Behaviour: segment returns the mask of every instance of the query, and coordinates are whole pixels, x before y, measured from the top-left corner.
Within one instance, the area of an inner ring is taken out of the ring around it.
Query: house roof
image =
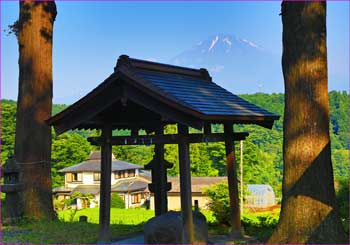
[[[210,185],[225,181],[227,181],[227,177],[223,176],[224,177],[191,177],[192,192],[195,192],[202,193],[204,188],[210,186]],[[168,182],[171,182],[171,191],[170,189],[169,193],[175,193],[180,192],[180,186],[179,177],[168,177]]]
[[[101,151],[92,151],[89,156],[88,159],[89,160],[101,160]],[[115,160],[116,159],[113,153],[112,154],[112,160]]]
[[[146,190],[148,187],[148,182],[139,178],[135,178],[131,179],[127,179],[118,181],[116,184],[111,187],[111,190],[117,192],[131,192],[140,190],[141,191]]]
[[[95,151],[90,154],[90,155],[88,160],[72,166],[59,170],[58,172],[64,172],[62,173],[71,172],[100,172],[101,170],[101,155],[99,151]],[[113,153],[112,156],[112,172],[115,171],[134,169],[139,169],[143,168],[142,166],[127,162],[122,161],[115,159]]]
[[[88,193],[94,195],[98,194],[99,192],[100,194],[100,186],[98,185],[79,185],[77,186],[72,190],[70,194],[73,194],[74,192],[78,192],[82,194],[86,194]]]
[[[204,123],[221,123],[225,122],[238,123],[252,123],[271,128],[274,122],[279,116],[244,100],[214,83],[206,69],[194,69],[163,64],[130,58],[123,54],[119,59],[113,73],[95,89],[75,103],[49,119],[47,123],[54,126],[57,133],[61,133],[70,129],[78,128],[87,129],[100,128],[103,122],[107,120],[112,123],[113,128],[130,128],[131,124],[143,125],[145,129],[153,126],[155,122],[172,123],[180,123],[200,129]]]

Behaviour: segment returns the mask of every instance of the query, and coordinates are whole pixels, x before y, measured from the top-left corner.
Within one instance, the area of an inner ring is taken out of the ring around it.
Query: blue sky
[[[282,54],[282,27],[280,14],[280,2],[145,2],[75,2],[57,1],[58,14],[54,26],[53,73],[54,87],[54,103],[71,103],[95,87],[111,73],[119,55],[124,54],[137,58],[155,60],[159,62],[167,62],[172,58],[200,41],[218,33],[231,34],[251,40],[278,56]],[[328,40],[329,88],[339,90],[349,90],[349,2],[328,2],[327,30]],[[3,31],[18,18],[18,2],[5,2],[1,1],[1,59],[2,63],[1,72],[1,98],[17,99],[18,69],[18,49],[16,40],[14,35],[6,35]],[[280,88],[275,91],[262,91],[265,92],[284,92]],[[252,89],[251,93],[258,92]]]

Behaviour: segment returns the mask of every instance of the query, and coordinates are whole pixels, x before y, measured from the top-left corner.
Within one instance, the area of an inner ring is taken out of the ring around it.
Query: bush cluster
[[[344,228],[348,235],[349,237],[349,183],[347,179],[342,179],[344,180],[339,180],[339,187],[336,194],[337,194],[336,199],[337,197],[337,202],[339,210],[339,214]]]
[[[242,221],[242,225],[246,234],[251,235],[257,237],[260,241],[264,241],[271,235],[273,230],[277,225],[279,217],[279,213],[267,212],[262,212],[258,213],[246,213],[241,217]],[[206,195],[210,198],[210,203],[209,201],[208,207],[213,213],[214,218],[215,217],[218,224],[223,225],[230,226],[230,211],[229,196],[227,183],[222,183],[216,184],[211,186],[205,190]]]
[[[251,235],[255,236],[261,241],[265,241],[271,236],[273,229],[277,226],[279,217],[279,213],[265,212],[263,213],[251,213],[243,214],[242,219],[242,224],[247,235]]]
[[[111,203],[110,201],[111,208],[117,208],[124,209],[125,207],[125,203],[121,196],[116,193],[112,193],[111,196]]]

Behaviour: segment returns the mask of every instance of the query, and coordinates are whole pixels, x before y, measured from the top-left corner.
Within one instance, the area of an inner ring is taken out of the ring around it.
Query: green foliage
[[[343,179],[338,181],[339,185],[336,195],[339,211],[340,216],[344,229],[347,233],[349,236],[349,196],[349,183],[348,179]]]
[[[348,149],[333,149],[332,152],[332,159],[334,174],[334,178],[336,179],[349,178],[349,168],[350,150]]]
[[[282,149],[284,98],[282,93],[265,94],[261,93],[239,95],[243,98],[281,116],[271,130],[255,125],[235,125],[235,131],[242,132],[249,132],[249,136],[244,143],[244,175],[243,179],[245,183],[271,184],[277,197],[281,197],[281,186],[283,167]],[[332,159],[335,179],[348,178],[349,140],[349,117],[348,113],[349,107],[349,95],[345,92],[331,91],[329,95],[331,124],[330,129],[332,152]],[[52,172],[53,188],[63,184],[63,176],[57,170],[86,160],[90,151],[98,148],[89,144],[86,139],[89,136],[101,134],[97,129],[93,131],[70,131],[57,137],[53,134],[52,149]],[[226,176],[225,148],[223,142],[204,144],[191,144],[190,149],[191,171],[193,176]],[[16,110],[16,102],[2,99],[2,148],[1,153],[2,165],[7,158],[8,153],[14,150]],[[147,164],[154,156],[153,146],[115,146],[112,151],[118,159],[143,165]],[[165,145],[165,159],[175,165],[167,171],[169,175],[175,176],[179,175],[178,152],[177,145]],[[172,134],[177,133],[177,126],[168,124],[165,129],[165,134]],[[66,105],[53,105],[53,115],[67,107]],[[213,132],[223,132],[223,125],[217,124],[211,126]],[[125,130],[115,130],[113,135],[129,135],[131,131]],[[236,154],[238,164],[240,160],[239,145],[236,142]],[[193,128],[189,132],[197,132]]]
[[[10,152],[13,153],[14,151],[15,134],[16,116],[16,103],[13,101],[6,100],[2,100],[1,103],[2,117],[1,128],[2,126],[1,145],[1,165],[3,165],[6,161]]]
[[[230,206],[229,199],[228,186],[226,182],[222,182],[214,185],[212,185],[205,190],[205,194],[210,198],[210,201],[208,205],[208,208],[212,211],[213,215],[216,219],[219,224],[230,225]]]
[[[121,196],[119,194],[115,193],[111,193],[111,203],[110,201],[111,208],[115,208],[124,209],[125,207],[125,203]]]
[[[334,141],[332,141],[333,147],[336,149],[349,149],[349,141],[350,136],[349,129],[349,95],[345,91],[341,92],[331,91],[329,94],[330,109],[331,113],[330,114],[330,118],[334,135]]]
[[[92,148],[89,142],[84,138],[77,133],[65,133],[57,137],[53,137],[52,146],[52,153],[51,157],[52,161],[52,177],[53,187],[60,186],[64,184],[64,175],[58,172],[60,169],[76,164],[85,160],[87,160],[89,154]]]
[[[273,230],[276,226],[278,222],[279,217],[278,213],[267,212],[259,213],[249,213],[245,212],[241,218],[244,229],[247,235],[256,236],[259,240],[264,241],[271,235]],[[215,219],[218,225],[230,226],[230,206],[229,199],[228,186],[226,182],[222,182],[211,186],[205,190],[205,194],[210,198],[209,207],[212,215]],[[244,191],[247,192],[247,190]]]
[[[145,166],[147,164],[152,160],[154,152],[154,146],[147,146],[143,145],[139,146],[131,145],[127,145],[125,146],[114,146],[112,147],[112,151],[114,155],[117,159],[137,164]]]
[[[257,237],[259,241],[265,241],[271,236],[272,232],[277,225],[279,218],[279,213],[263,212],[261,213],[244,213],[242,216],[242,223],[245,233],[248,235]]]

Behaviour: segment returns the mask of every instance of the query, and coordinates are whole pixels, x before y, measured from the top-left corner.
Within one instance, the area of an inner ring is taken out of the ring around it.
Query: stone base
[[[241,230],[231,230],[231,233],[230,231],[229,237],[233,239],[239,239],[244,238],[244,231],[242,227]]]
[[[185,235],[183,228],[181,212],[170,211],[162,215],[153,218],[146,222],[144,226],[144,240],[145,244],[183,244],[184,239]],[[194,236],[194,244],[207,244],[208,236],[208,229],[205,217],[203,214],[197,212],[193,212]]]

